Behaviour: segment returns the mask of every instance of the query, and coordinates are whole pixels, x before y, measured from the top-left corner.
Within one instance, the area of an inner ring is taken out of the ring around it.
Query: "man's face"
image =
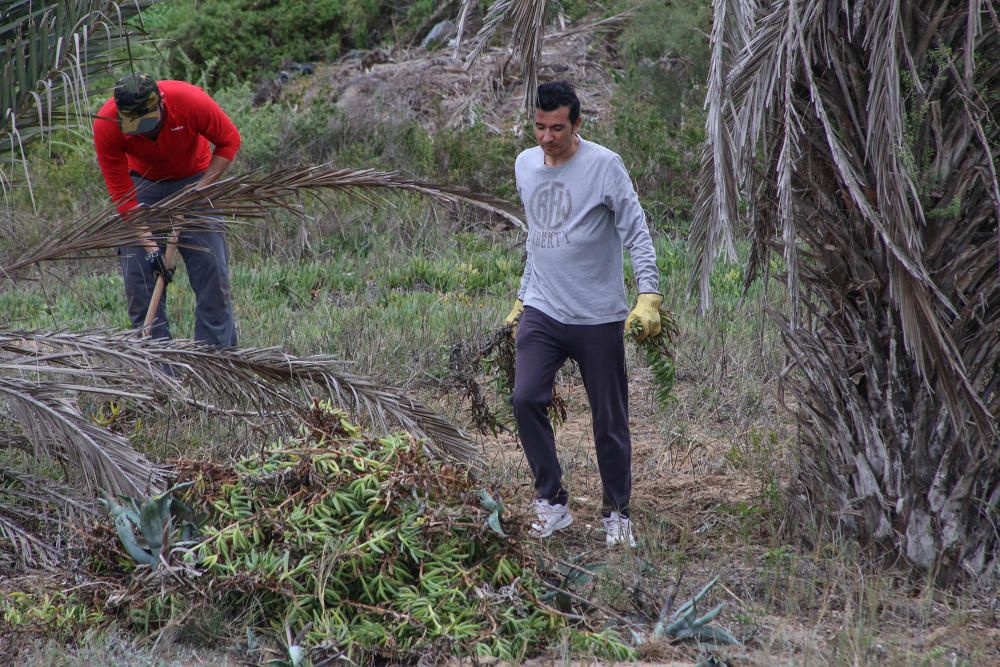
[[[547,157],[557,162],[568,157],[573,153],[575,145],[575,135],[580,126],[582,119],[578,117],[575,123],[569,121],[570,106],[561,106],[551,111],[536,109],[534,130],[536,140]]]

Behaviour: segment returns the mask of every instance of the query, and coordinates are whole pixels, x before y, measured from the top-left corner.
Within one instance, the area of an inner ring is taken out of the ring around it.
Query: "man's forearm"
[[[201,189],[221,178],[231,165],[231,160],[213,154],[211,162],[201,179],[194,185],[195,189]]]
[[[136,240],[136,244],[142,247],[148,251],[152,251],[158,249],[158,244],[155,238],[152,234],[148,226],[143,224],[135,224],[134,226],[140,235]],[[129,216],[135,214],[143,208],[144,204],[139,203],[121,217],[124,222]]]

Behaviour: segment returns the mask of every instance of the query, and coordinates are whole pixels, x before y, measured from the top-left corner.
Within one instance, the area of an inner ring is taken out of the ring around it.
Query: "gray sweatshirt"
[[[562,323],[592,325],[625,320],[628,314],[624,282],[623,246],[629,249],[640,293],[658,292],[658,274],[655,253],[642,208],[623,162],[617,154],[598,144],[581,139],[576,152],[568,162],[552,167],[544,166],[544,153],[540,147],[526,149],[515,161],[516,184],[527,214],[528,231],[527,258],[518,296],[523,302]]]

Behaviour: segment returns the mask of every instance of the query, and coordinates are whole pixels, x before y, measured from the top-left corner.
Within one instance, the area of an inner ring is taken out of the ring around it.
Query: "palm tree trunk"
[[[715,256],[743,219],[748,223],[752,248],[747,282],[777,259],[793,305],[786,313],[773,312],[796,370],[787,377],[796,394],[800,431],[799,467],[792,503],[812,525],[836,534],[848,533],[887,558],[901,559],[947,583],[963,572],[976,575],[996,570],[1000,548],[1000,238],[1000,199],[994,157],[1000,139],[1000,23],[995,2],[768,2],[757,5],[736,0],[716,0],[716,45],[709,108],[724,118],[710,121],[703,174],[704,194],[691,237],[699,252],[699,272],[691,283],[705,285]],[[747,205],[742,219],[732,192],[734,175]]]

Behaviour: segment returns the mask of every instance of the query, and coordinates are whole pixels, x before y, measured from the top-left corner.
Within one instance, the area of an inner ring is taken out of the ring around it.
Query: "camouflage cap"
[[[120,127],[125,134],[142,134],[155,130],[160,121],[160,107],[161,93],[154,79],[147,74],[141,73],[125,75],[117,82],[114,91],[114,98],[118,111]]]

